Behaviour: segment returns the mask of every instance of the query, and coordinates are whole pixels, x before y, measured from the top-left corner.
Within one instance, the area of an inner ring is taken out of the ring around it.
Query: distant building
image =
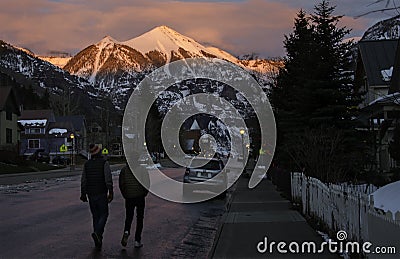
[[[74,146],[75,149],[77,154],[81,154],[85,156],[86,158],[87,154],[87,150],[86,150],[89,144],[88,141],[87,127],[86,120],[84,115],[73,115],[69,116],[64,116],[56,117],[56,123],[62,124],[63,123],[70,126],[69,130],[71,130],[69,132],[74,134],[75,139]]]
[[[21,135],[20,154],[27,157],[31,155],[38,149],[44,149],[45,152],[50,152],[51,143],[48,132],[50,123],[55,123],[55,118],[54,114],[52,110],[23,110],[20,117],[19,122],[24,129]]]
[[[106,129],[102,127],[96,122],[92,122],[88,128],[87,137],[89,143],[94,143],[98,144],[102,148],[106,148],[109,152],[108,157],[120,157],[124,155],[123,151],[122,140],[122,129],[121,125],[108,125]]]
[[[18,118],[21,114],[20,111],[20,107],[16,93],[12,86],[0,86],[0,150],[7,150],[14,151],[18,150],[20,136],[19,132],[21,129],[18,124]]]
[[[20,155],[27,157],[33,154],[36,150],[41,149],[50,154],[51,157],[61,154],[65,155],[80,154],[87,156],[87,137],[85,117],[81,115],[56,117],[55,116],[53,110],[24,110],[21,115],[19,122],[23,127],[24,129],[21,135]],[[61,152],[60,148],[64,145],[67,147],[67,151]],[[74,138],[70,138],[73,134]]]
[[[183,132],[181,132],[180,137],[180,142],[182,146],[182,150],[186,153],[199,153],[200,151],[200,147],[199,142],[201,135],[201,129],[199,125],[199,123],[197,119],[192,119],[194,120],[190,120],[184,125],[183,126]]]

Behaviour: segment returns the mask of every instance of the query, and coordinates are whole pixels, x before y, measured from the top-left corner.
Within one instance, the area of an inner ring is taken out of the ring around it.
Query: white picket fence
[[[399,239],[400,235],[400,212],[388,212],[384,213],[373,208],[373,198],[370,194],[377,188],[365,186],[335,185],[333,184],[327,185],[315,178],[307,177],[301,173],[291,173],[291,183],[292,199],[294,203],[302,204],[303,214],[319,219],[333,232],[341,230],[346,231],[348,240],[360,242],[372,241],[374,245],[396,245],[397,249],[400,249]]]

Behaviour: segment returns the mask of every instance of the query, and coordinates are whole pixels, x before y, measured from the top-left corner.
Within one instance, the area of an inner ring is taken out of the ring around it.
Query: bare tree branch
[[[364,16],[374,13],[388,11],[394,10],[398,10],[398,7],[394,7],[390,8],[386,8],[375,10],[370,11],[353,17],[355,18],[353,19],[357,19]]]

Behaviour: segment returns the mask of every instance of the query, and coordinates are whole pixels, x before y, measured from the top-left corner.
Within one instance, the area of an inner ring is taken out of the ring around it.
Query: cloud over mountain
[[[283,55],[283,35],[291,32],[295,15],[301,6],[305,6],[305,1],[263,1],[259,0],[239,1],[189,1],[170,1],[162,0],[148,1],[144,0],[82,1],[65,0],[61,1],[43,0],[28,1],[2,0],[0,4],[0,23],[8,25],[0,27],[0,38],[15,45],[29,48],[37,54],[45,54],[53,49],[75,53],[106,35],[122,40],[128,39],[144,33],[149,28],[155,27],[161,24],[165,24],[202,43],[207,43],[217,46],[235,54],[259,53],[265,56],[278,56]],[[343,0],[338,7],[353,6],[353,1],[343,3]],[[352,24],[365,24],[365,18],[354,20]],[[355,8],[346,8],[350,10]]]

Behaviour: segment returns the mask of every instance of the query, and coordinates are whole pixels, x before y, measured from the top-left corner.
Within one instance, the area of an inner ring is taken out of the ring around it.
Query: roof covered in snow
[[[48,133],[51,134],[63,134],[68,132],[68,130],[66,129],[56,128],[51,129]]]
[[[369,106],[380,104],[393,104],[400,105],[400,94],[399,92],[395,92],[397,93],[389,94],[385,95],[380,97],[376,99],[370,103],[369,102]]]
[[[46,125],[47,121],[46,119],[37,119],[35,120],[18,120],[18,121],[22,126],[27,127],[25,126],[32,127],[44,127]]]

